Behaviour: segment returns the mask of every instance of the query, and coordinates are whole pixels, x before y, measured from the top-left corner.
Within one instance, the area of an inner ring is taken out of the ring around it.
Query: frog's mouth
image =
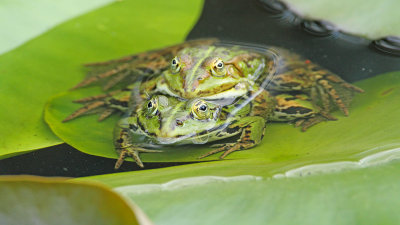
[[[193,140],[193,144],[194,143],[196,142],[192,139],[195,139],[198,135],[199,136],[198,134],[190,134],[186,135],[183,135],[175,137],[159,137],[157,138],[157,142],[160,144],[166,145],[181,144],[186,144],[190,143],[190,140]],[[200,142],[203,139],[199,139]],[[203,143],[205,143],[204,140]],[[200,144],[202,143],[197,143]],[[208,141],[208,138],[207,139]]]

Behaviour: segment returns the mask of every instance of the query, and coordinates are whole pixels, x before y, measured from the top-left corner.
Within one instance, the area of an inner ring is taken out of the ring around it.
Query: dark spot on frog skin
[[[126,101],[120,101],[116,99],[111,99],[109,100],[110,104],[115,105],[121,106],[124,107],[128,107],[128,102]]]
[[[235,133],[241,128],[238,126],[234,126],[236,127],[228,127],[226,128],[226,132],[229,134]]]
[[[133,130],[131,131],[135,131],[139,128],[138,127],[132,124],[130,124],[129,127],[129,129]]]
[[[307,108],[301,107],[290,107],[285,109],[279,110],[282,112],[290,115],[297,114],[306,114],[311,112],[312,110]]]
[[[288,97],[284,99],[287,101],[296,100],[298,98],[294,97]]]

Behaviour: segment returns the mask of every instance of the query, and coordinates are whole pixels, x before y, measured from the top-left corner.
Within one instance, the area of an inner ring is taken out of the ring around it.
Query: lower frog
[[[160,150],[153,150],[154,146],[165,145],[198,144],[208,143],[238,135],[237,141],[233,143],[218,144],[212,145],[217,148],[198,158],[203,158],[222,151],[221,159],[235,151],[252,148],[260,143],[264,135],[265,128],[268,121],[294,121],[297,126],[302,126],[304,130],[320,121],[334,119],[328,115],[321,114],[318,107],[314,106],[308,96],[303,94],[298,95],[284,94],[273,95],[264,90],[256,90],[247,96],[235,99],[230,102],[225,100],[224,103],[209,101],[199,98],[188,100],[182,100],[175,97],[160,95],[155,95],[130,112],[120,120],[115,129],[114,140],[115,148],[120,156],[114,168],[119,168],[125,157],[132,157],[140,167],[144,167],[138,153],[160,152]]]

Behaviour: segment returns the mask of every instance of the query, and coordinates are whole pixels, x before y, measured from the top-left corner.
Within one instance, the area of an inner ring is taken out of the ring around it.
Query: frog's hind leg
[[[297,95],[285,94],[280,94],[275,96],[277,104],[276,103],[275,111],[271,119],[273,121],[278,121],[282,122],[287,121],[294,121],[296,127],[301,127],[303,132],[312,126],[324,121],[333,120],[338,120],[328,113],[313,104],[311,99],[307,95],[301,94]]]
[[[121,81],[128,77],[130,77],[128,84],[135,82],[137,78],[150,76],[154,74],[159,74],[164,70],[169,67],[171,59],[176,55],[178,51],[184,48],[202,45],[209,45],[218,41],[215,39],[202,39],[189,41],[184,43],[153,51],[145,52],[113,60],[102,62],[88,63],[84,65],[90,69],[88,77],[74,87],[73,89],[84,87],[94,83],[108,79],[111,80],[106,81],[103,87],[105,91],[116,85],[122,83]]]
[[[348,98],[351,101],[352,93],[357,92],[364,92],[362,89],[346,82],[334,73],[322,68],[308,60],[303,60],[298,56],[294,56],[294,54],[289,55],[285,52],[287,61],[283,60],[276,74],[271,83],[270,89],[281,92],[301,91],[310,95],[315,105],[318,105],[320,101],[324,110],[328,112],[332,104],[337,106],[347,117],[348,114],[348,102],[344,101]]]

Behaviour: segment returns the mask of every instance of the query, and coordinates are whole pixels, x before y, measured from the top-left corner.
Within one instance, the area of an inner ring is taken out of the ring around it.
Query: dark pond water
[[[304,20],[287,10],[286,6],[279,2],[270,0],[252,1],[206,0],[203,12],[198,22],[186,39],[192,39],[212,37],[216,37],[222,40],[284,47],[302,55],[337,74],[347,81],[352,82],[390,71],[400,70],[398,43],[398,39],[390,37],[375,41],[349,35],[340,32],[332,25],[323,21],[314,21]],[[47,176],[60,176],[77,177],[136,170],[140,169],[134,162],[125,162],[117,172],[113,168],[116,160],[88,155],[80,152],[67,144],[63,144],[22,155],[2,160],[0,164],[0,174],[27,174]],[[183,163],[145,163],[146,169],[150,169],[185,164]]]

